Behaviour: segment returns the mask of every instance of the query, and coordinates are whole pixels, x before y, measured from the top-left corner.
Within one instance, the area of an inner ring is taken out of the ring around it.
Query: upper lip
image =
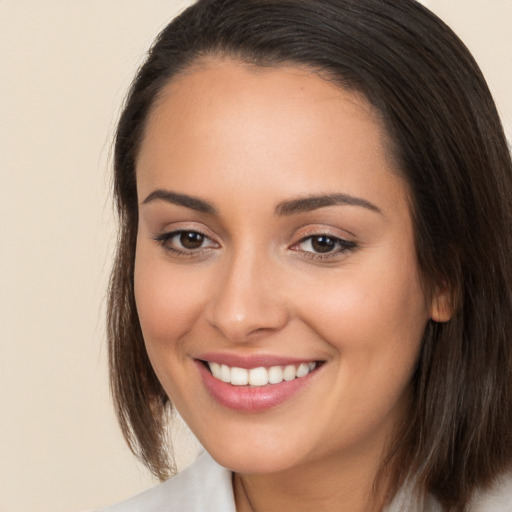
[[[304,363],[320,361],[315,358],[298,358],[274,355],[263,354],[243,355],[232,353],[205,353],[197,356],[196,359],[207,362],[213,362],[226,365],[231,367],[235,367],[249,369],[260,367],[269,367],[276,366],[297,365]]]

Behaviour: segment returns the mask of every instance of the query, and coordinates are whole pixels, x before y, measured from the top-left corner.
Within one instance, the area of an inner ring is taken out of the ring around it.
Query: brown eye
[[[202,233],[185,231],[179,235],[179,240],[182,247],[186,249],[192,250],[201,248],[205,240],[205,236]]]
[[[312,259],[321,259],[336,258],[346,253],[354,251],[357,249],[357,243],[326,234],[316,234],[304,238],[297,244],[292,247],[293,250],[300,252],[306,257]]]
[[[327,236],[322,235],[320,236],[316,236],[311,238],[311,246],[314,251],[318,253],[327,253],[335,249],[336,245],[336,240]]]
[[[155,237],[154,240],[167,251],[176,256],[195,256],[208,250],[218,248],[218,244],[206,235],[198,231],[188,230],[180,230],[161,234]]]

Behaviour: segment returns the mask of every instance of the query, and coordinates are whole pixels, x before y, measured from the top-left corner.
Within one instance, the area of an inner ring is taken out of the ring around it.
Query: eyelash
[[[162,247],[173,255],[179,257],[198,257],[202,255],[206,252],[219,247],[219,245],[202,232],[193,230],[177,230],[170,232],[160,234],[152,238]],[[345,253],[352,252],[359,248],[356,243],[332,235],[328,233],[315,233],[304,237],[298,242],[291,246],[291,250],[302,253],[305,258],[316,260],[325,260],[333,258]],[[184,235],[190,235],[202,237],[202,242],[210,241],[210,246],[189,249],[185,248],[176,248],[171,245],[171,240]],[[334,249],[324,253],[307,250],[301,250],[300,246],[308,242],[312,246],[316,238],[317,243],[321,239],[328,241],[333,245]]]
[[[324,253],[311,251],[302,250],[304,257],[315,260],[324,260],[331,259],[346,253],[353,252],[359,248],[355,242],[340,238],[327,233],[314,233],[304,237],[297,243],[291,247],[292,250],[299,251],[299,246],[307,242],[311,245],[314,243],[314,240],[325,239],[330,241],[334,245],[335,249],[329,251]]]
[[[218,244],[213,241],[210,237],[199,231],[193,230],[177,230],[171,232],[159,234],[153,238],[155,241],[167,251],[178,257],[197,257],[202,255],[213,248],[217,248]],[[204,242],[205,241],[209,240],[212,245],[207,247],[201,247],[193,249],[182,248],[182,249],[171,246],[172,238],[184,236],[182,235],[194,235],[202,237]]]

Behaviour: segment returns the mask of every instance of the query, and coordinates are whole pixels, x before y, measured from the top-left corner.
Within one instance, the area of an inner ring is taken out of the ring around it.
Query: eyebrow
[[[157,189],[146,197],[142,204],[146,204],[158,200],[166,201],[165,202],[192,209],[202,213],[211,214],[217,214],[218,212],[214,205],[207,201],[184,194],[169,191],[161,189]]]
[[[278,204],[275,210],[276,215],[281,216],[287,216],[299,213],[306,212],[329,206],[345,205],[361,207],[380,214],[384,216],[383,212],[374,204],[364,199],[341,193],[336,194],[314,195],[304,197],[282,202]]]
[[[294,214],[306,212],[329,206],[344,205],[362,207],[374,212],[384,215],[380,209],[372,203],[364,199],[341,193],[332,194],[315,195],[297,198],[279,203],[275,209],[276,216],[289,216]],[[169,203],[188,208],[204,213],[213,215],[218,214],[217,208],[211,203],[205,200],[184,194],[169,191],[161,189],[157,189],[147,196],[141,204],[147,204],[157,200],[161,200]]]

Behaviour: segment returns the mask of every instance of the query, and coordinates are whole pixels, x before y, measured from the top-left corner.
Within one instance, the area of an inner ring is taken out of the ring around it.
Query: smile
[[[205,361],[213,377],[223,382],[236,386],[250,386],[259,387],[269,385],[279,384],[285,381],[292,381],[296,379],[304,377],[314,370],[317,366],[317,362],[306,362],[295,365],[291,364],[283,366],[258,367],[249,369],[237,367],[231,367],[225,364],[220,364],[215,362]]]
[[[276,355],[256,354],[248,356],[232,353],[218,353],[198,354],[194,359],[201,379],[209,395],[221,406],[244,413],[254,413],[265,412],[293,399],[312,386],[323,372],[326,361],[311,359],[296,359]]]

